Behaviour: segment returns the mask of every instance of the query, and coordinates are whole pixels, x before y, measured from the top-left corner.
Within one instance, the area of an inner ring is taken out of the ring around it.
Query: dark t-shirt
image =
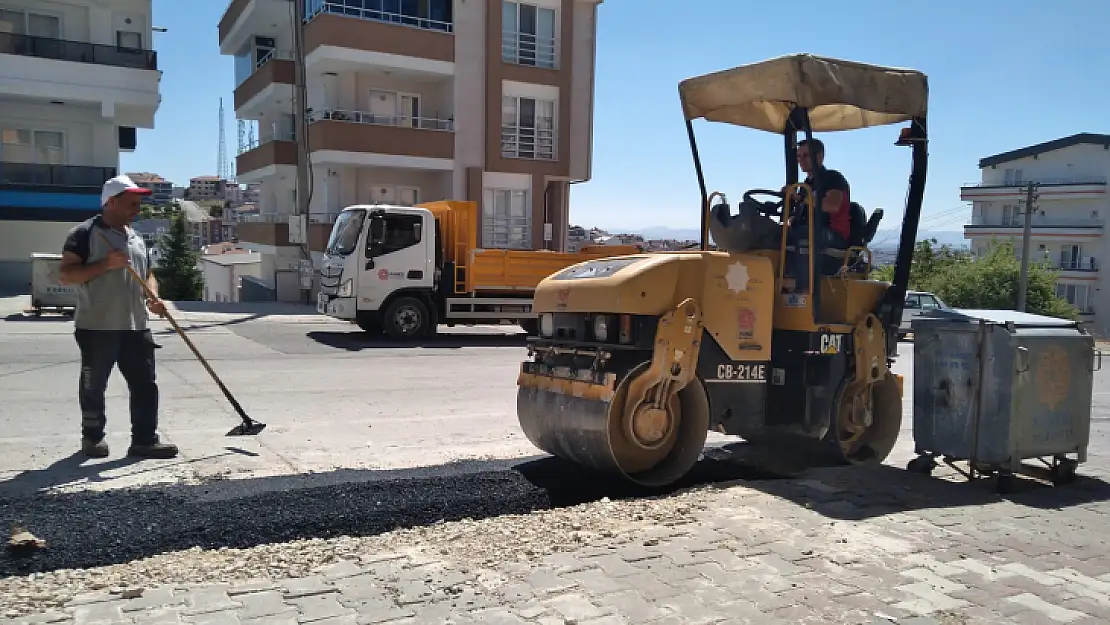
[[[809,185],[814,189],[815,203],[815,212],[824,216],[826,226],[846,240],[850,238],[850,188],[846,179],[839,171],[822,167],[817,173],[806,178],[805,183]],[[841,205],[838,211],[834,213],[825,213],[822,208],[823,199],[829,190],[838,190],[843,193]],[[800,222],[805,224],[806,214],[803,203],[799,208]]]

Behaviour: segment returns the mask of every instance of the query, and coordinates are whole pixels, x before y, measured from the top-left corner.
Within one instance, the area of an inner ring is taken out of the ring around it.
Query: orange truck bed
[[[535,289],[544,278],[569,266],[592,259],[632,254],[640,251],[634,246],[587,246],[577,253],[556,252],[545,250],[522,250],[482,249],[477,246],[478,206],[474,201],[436,201],[417,205],[431,211],[437,220],[444,261],[455,263],[456,270],[454,278],[456,295],[471,294],[478,292],[527,292]]]

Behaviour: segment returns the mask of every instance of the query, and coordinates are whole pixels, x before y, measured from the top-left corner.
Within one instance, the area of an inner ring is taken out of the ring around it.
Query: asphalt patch
[[[0,529],[19,524],[47,542],[47,547],[24,557],[0,556],[0,578],[61,569],[86,568],[115,564],[191,548],[245,548],[300,539],[376,535],[394,530],[466,519],[479,519],[582,504],[602,499],[660,496],[685,488],[711,482],[770,479],[778,477],[733,460],[705,458],[682,481],[664,489],[638,487],[616,476],[608,476],[550,457],[511,465],[491,463],[492,470],[483,470],[480,465],[466,472],[429,473],[429,468],[391,473],[390,477],[304,487],[274,489],[271,483],[264,492],[251,492],[250,480],[233,480],[238,497],[213,497],[220,484],[165,486],[0,498]]]

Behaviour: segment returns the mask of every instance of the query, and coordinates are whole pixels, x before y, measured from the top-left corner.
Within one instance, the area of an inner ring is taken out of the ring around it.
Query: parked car
[[[913,317],[917,317],[931,310],[948,309],[947,305],[933,293],[917,291],[907,291],[901,322],[898,331],[898,340],[902,340],[907,334],[911,333],[911,321]]]

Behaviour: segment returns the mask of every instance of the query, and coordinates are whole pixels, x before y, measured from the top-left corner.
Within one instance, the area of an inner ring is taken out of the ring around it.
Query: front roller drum
[[[707,436],[709,424],[709,406],[703,384],[696,378],[667,400],[664,409],[640,409],[630,413],[625,409],[629,383],[649,367],[645,362],[622,380],[610,401],[594,400],[526,386],[518,389],[517,410],[519,423],[528,440],[538,448],[559,458],[605,472],[618,474],[642,486],[659,487],[674,483],[688,473],[700,458]]]

